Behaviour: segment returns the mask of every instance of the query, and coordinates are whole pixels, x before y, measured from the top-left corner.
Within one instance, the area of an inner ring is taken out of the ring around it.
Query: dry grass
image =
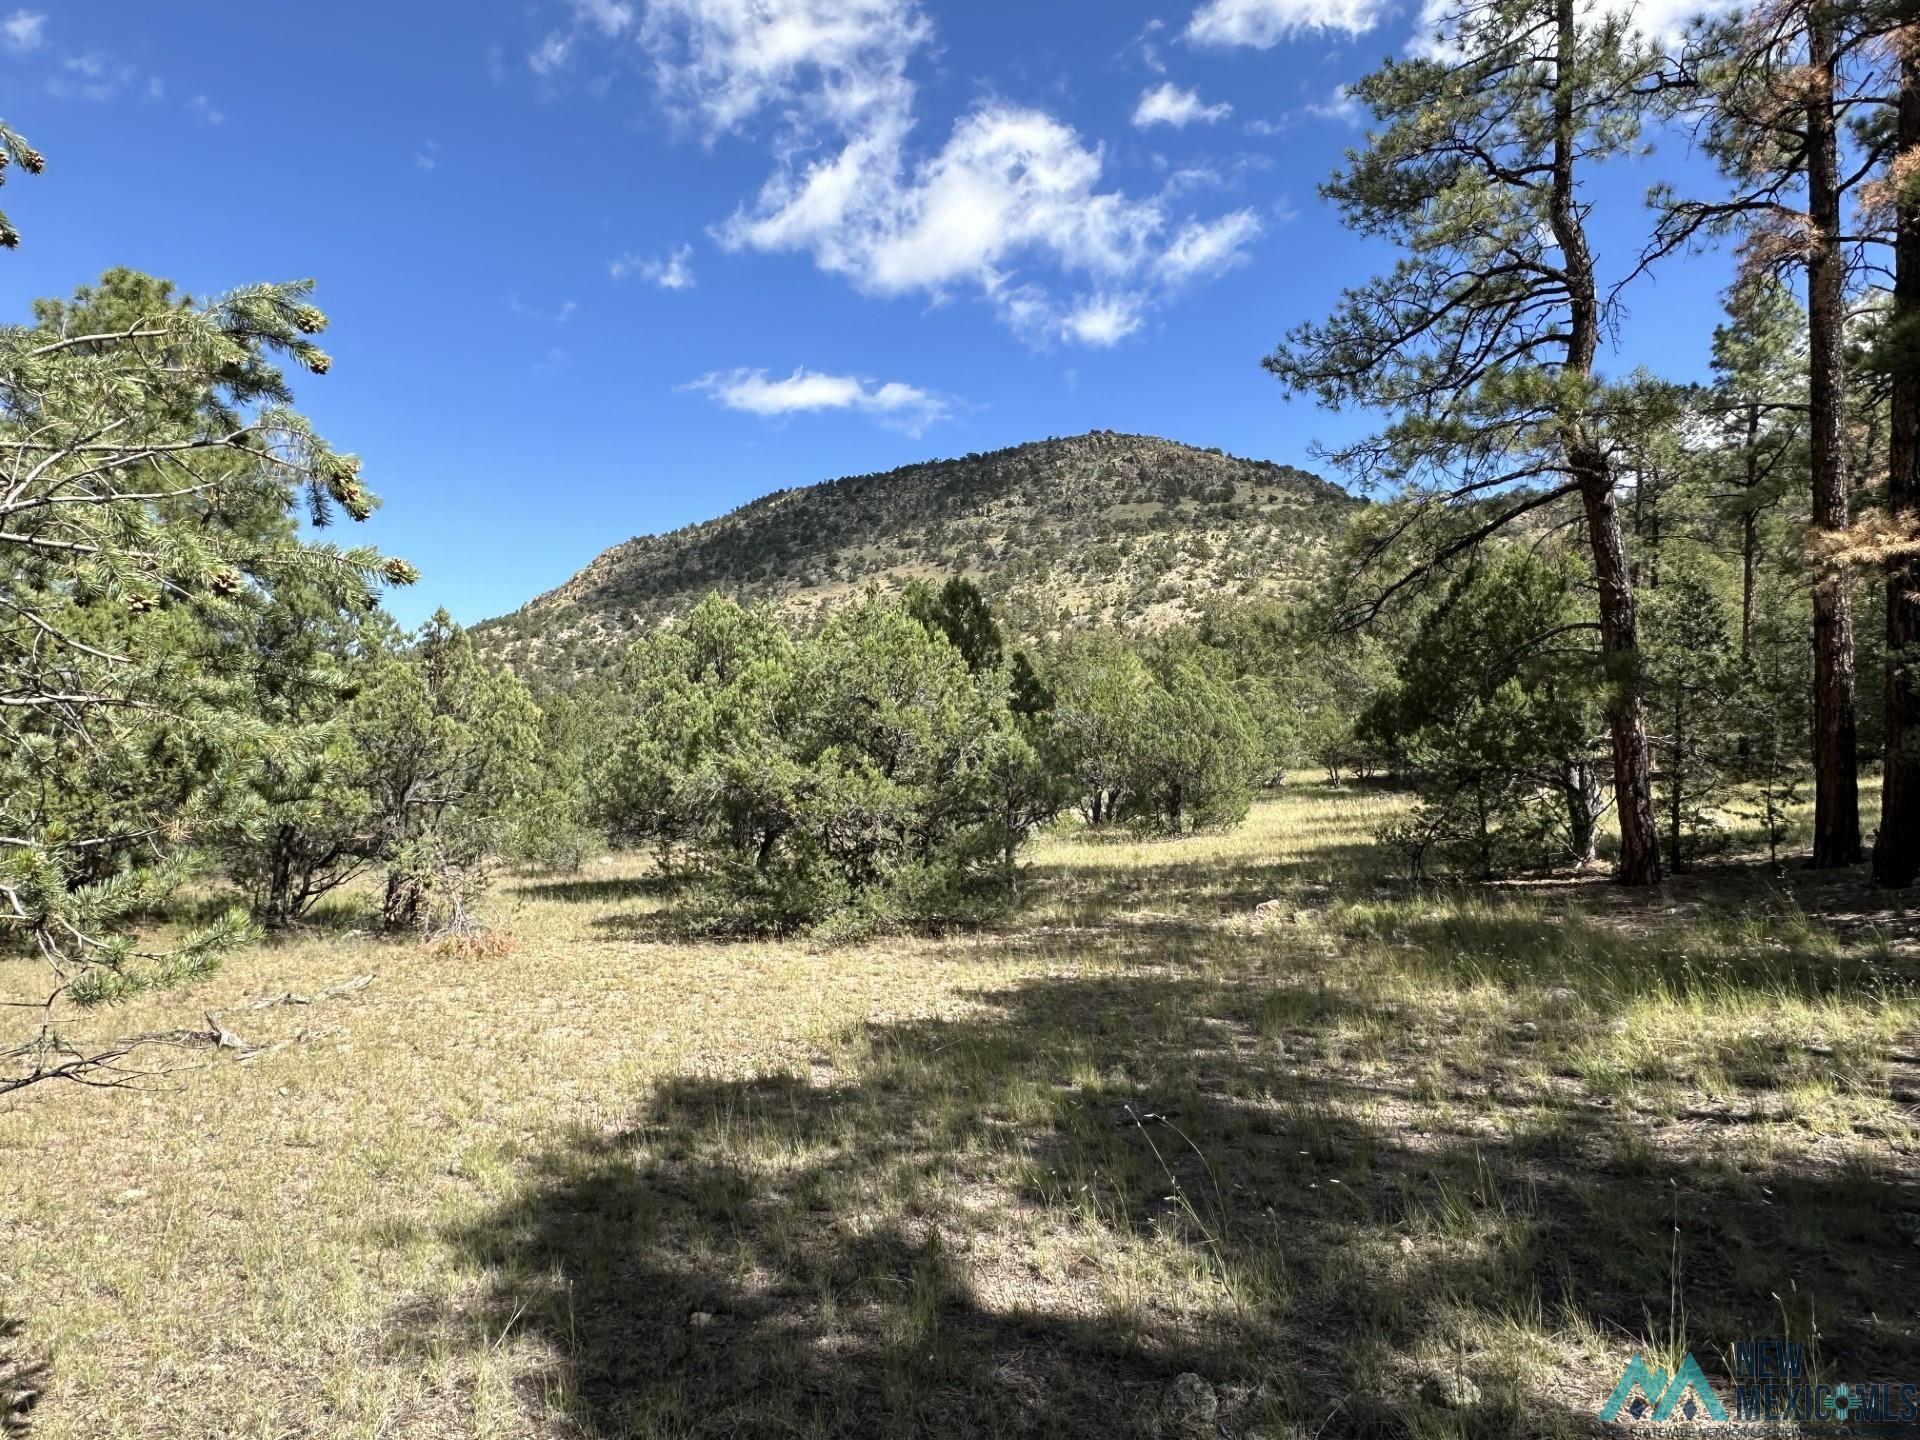
[[[495,907],[512,952],[462,961],[329,928],[236,959],[214,980],[92,1019],[112,1033],[194,1024],[209,1009],[250,1042],[307,1038],[251,1063],[197,1055],[135,1092],[40,1089],[0,1113],[0,1386],[40,1394],[16,1419],[37,1440],[108,1437],[1582,1433],[1633,1347],[1691,1347],[1719,1375],[1735,1338],[1788,1330],[1847,1375],[1892,1379],[1920,1350],[1913,1284],[1919,1217],[1914,919],[1845,884],[1797,895],[1743,869],[1714,871],[1630,902],[1597,883],[1409,895],[1381,876],[1366,837],[1399,800],[1302,786],[1232,835],[1164,844],[1056,836],[1040,847],[1024,913],[998,933],[845,947],[645,944],[638,918],[663,903],[637,863],[504,884]],[[372,970],[373,985],[310,1006],[248,1004]],[[1174,1414],[1185,1370],[1212,1385],[1212,1419]]]

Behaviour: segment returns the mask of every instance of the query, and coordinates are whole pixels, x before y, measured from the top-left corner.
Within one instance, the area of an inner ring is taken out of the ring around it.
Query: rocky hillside
[[[712,590],[769,602],[801,618],[830,608],[870,583],[893,589],[913,578],[967,573],[1028,633],[1088,622],[1157,626],[1189,617],[1223,595],[1290,594],[1308,581],[1359,501],[1309,472],[1149,437],[1098,431],[775,492],[711,521],[615,545],[563,586],[480,628],[484,643],[527,675],[557,681],[601,666],[634,634],[684,612]]]

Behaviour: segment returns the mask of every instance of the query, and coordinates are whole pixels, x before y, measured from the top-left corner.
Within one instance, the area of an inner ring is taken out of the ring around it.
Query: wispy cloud
[[[1315,118],[1356,126],[1364,122],[1364,113],[1360,104],[1345,85],[1337,85],[1328,100],[1309,104],[1304,108],[1307,114]]]
[[[1203,103],[1195,90],[1183,88],[1169,82],[1144,91],[1141,95],[1132,116],[1132,124],[1139,129],[1161,124],[1182,128],[1197,121],[1212,124],[1224,119],[1233,111],[1230,104],[1222,102],[1210,106]]]
[[[196,94],[189,100],[189,107],[196,117],[205,124],[214,125],[224,124],[226,116],[205,94]]]
[[[54,98],[104,102],[115,98],[140,78],[136,68],[105,52],[91,51],[64,57],[45,83],[46,92]]]
[[[434,171],[437,167],[442,148],[437,140],[428,139],[421,142],[414,150],[412,156],[414,167],[424,171]]]
[[[1284,40],[1312,33],[1338,32],[1357,37],[1373,29],[1393,7],[1389,0],[1207,0],[1193,14],[1183,35],[1190,43],[1201,46],[1269,48]]]
[[[508,297],[507,305],[510,311],[517,315],[558,325],[567,323],[577,311],[577,303],[572,300],[564,301],[557,309],[547,310],[528,305],[518,295]]]
[[[742,368],[708,374],[682,388],[705,393],[728,409],[768,418],[824,411],[847,411],[868,415],[880,423],[916,436],[931,424],[947,416],[951,408],[945,399],[921,388],[895,381],[877,384],[855,376],[830,374],[801,367],[785,378],[769,378],[767,370]]]
[[[14,54],[25,54],[41,48],[46,44],[47,13],[18,8],[0,21],[0,47]]]
[[[1252,210],[1242,209],[1208,222],[1194,222],[1182,228],[1159,258],[1158,268],[1171,283],[1182,284],[1199,277],[1221,274],[1245,261],[1247,248],[1263,229]]]
[[[628,253],[609,262],[609,273],[616,281],[634,276],[668,290],[680,291],[694,288],[696,282],[691,266],[692,246],[684,244],[664,257],[643,257]]]

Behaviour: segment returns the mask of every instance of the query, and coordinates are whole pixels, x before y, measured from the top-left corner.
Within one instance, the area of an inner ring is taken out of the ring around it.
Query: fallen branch
[[[256,1010],[282,1005],[308,1005],[366,988],[375,978],[374,973],[367,973],[322,989],[311,996],[288,990],[278,995],[263,997],[250,1003],[248,1008]]]

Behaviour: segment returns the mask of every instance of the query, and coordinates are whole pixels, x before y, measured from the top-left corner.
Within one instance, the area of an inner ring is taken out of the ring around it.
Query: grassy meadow
[[[40,1085],[0,1110],[0,1392],[10,1428],[39,1440],[181,1437],[547,1437],[972,1435],[1471,1436],[1583,1434],[1631,1353],[1695,1354],[1717,1380],[1737,1338],[1788,1334],[1833,1375],[1893,1378],[1920,1357],[1920,999],[1916,917],[1845,879],[1734,866],[1629,895],[1598,876],[1507,887],[1409,892],[1368,837],[1405,802],[1385,792],[1296,784],[1228,836],[1137,843],[1060,828],[1037,848],[1018,915],[990,932],[848,945],[677,942],[657,923],[663,901],[643,861],[615,857],[568,877],[505,877],[488,903],[510,949],[466,956],[371,937],[354,908],[232,960],[215,978],[84,1018],[102,1036],[219,1023],[262,1051],[146,1051],[160,1073],[130,1089]]]

